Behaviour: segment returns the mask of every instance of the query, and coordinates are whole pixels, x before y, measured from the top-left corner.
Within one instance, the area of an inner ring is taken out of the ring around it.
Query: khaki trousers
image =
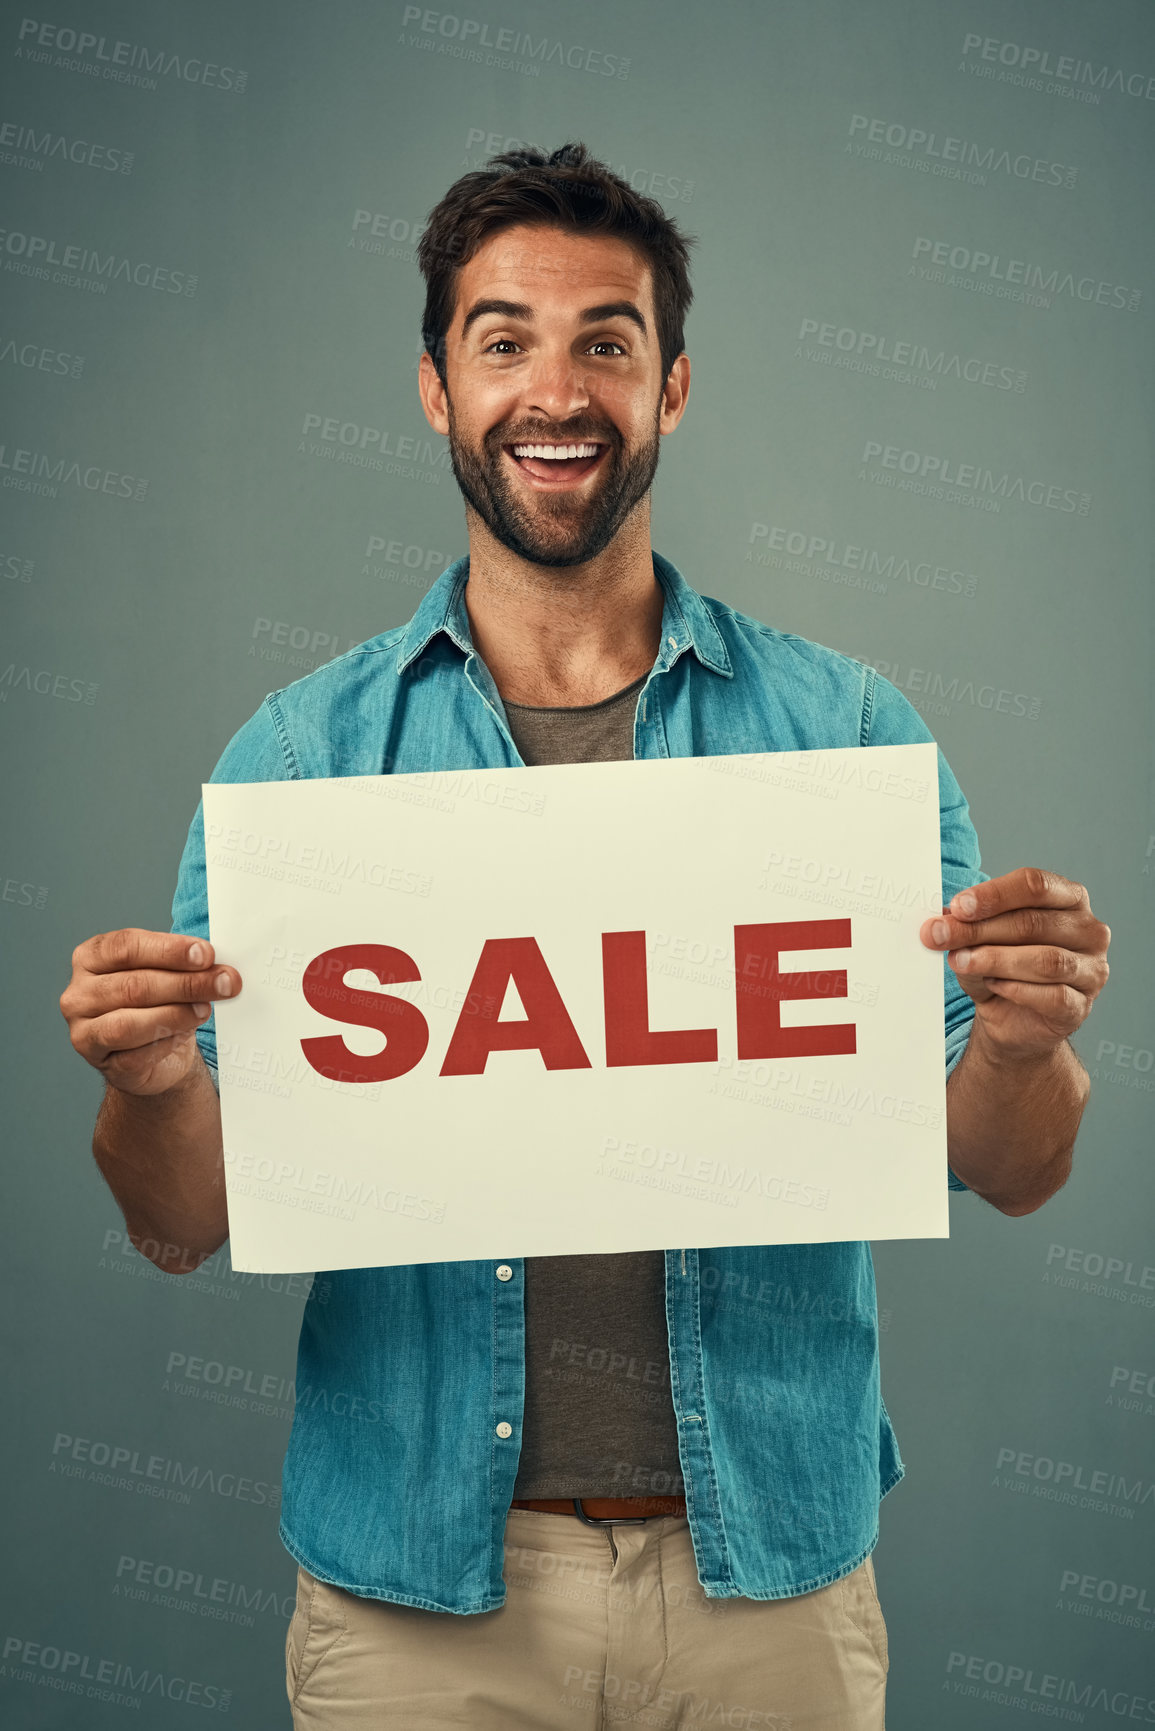
[[[751,1731],[883,1731],[888,1642],[870,1558],[850,1575],[822,1589],[786,1600],[706,1599],[698,1581],[689,1526],[685,1516],[658,1517],[638,1526],[588,1527],[573,1516],[510,1508],[505,1535],[506,1604],[491,1612],[466,1615],[437,1612],[354,1596],[299,1570],[296,1606],[286,1640],[286,1679],[295,1731],[367,1731],[396,1726],[412,1731],[470,1727],[470,1731],[591,1731],[618,1725],[685,1731],[717,1726]]]

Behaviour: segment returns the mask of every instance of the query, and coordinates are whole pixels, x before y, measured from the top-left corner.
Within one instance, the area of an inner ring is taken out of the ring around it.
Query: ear
[[[449,432],[448,400],[447,393],[428,351],[423,351],[418,362],[418,387],[424,414],[434,431],[444,436]]]
[[[661,434],[672,432],[677,426],[685,409],[690,383],[690,360],[684,350],[675,360],[663,387],[659,428]]]

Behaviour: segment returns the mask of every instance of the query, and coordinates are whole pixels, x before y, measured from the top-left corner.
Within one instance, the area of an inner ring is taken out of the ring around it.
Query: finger
[[[196,972],[135,969],[94,976],[83,985],[81,1013],[97,1015],[120,1008],[142,1009],[200,1001],[212,1002],[236,996],[241,984],[241,978],[236,968],[224,967]]]
[[[91,973],[110,973],[138,967],[152,967],[175,970],[210,966],[216,957],[213,947],[206,939],[180,934],[155,932],[137,928],[124,928],[119,930],[94,936],[79,945],[73,953],[73,964]]]
[[[1038,1014],[1053,1032],[1062,1037],[1076,1030],[1090,1013],[1092,1002],[1086,996],[1068,985],[1047,985],[1017,980],[992,978],[985,982],[992,995],[1004,998]]]
[[[957,893],[951,900],[950,912],[953,916],[968,919],[986,919],[1015,908],[1033,906],[1056,908],[1077,908],[1089,905],[1085,886],[1039,867],[1024,867]]]
[[[179,1056],[194,1037],[192,1033],[182,1032],[152,1043],[143,1048],[116,1051],[106,1056],[95,1066],[99,1072],[111,1085],[132,1090],[144,1075],[156,1075],[168,1059]]]
[[[78,1024],[73,1028],[73,1045],[91,1063],[101,1065],[112,1053],[135,1051],[169,1039],[175,1035],[186,1035],[202,1024],[207,1017],[210,1006],[169,1004],[152,1010],[119,1009]]]
[[[948,958],[949,964],[960,978],[977,978],[985,981],[1007,979],[1044,984],[1057,982],[1069,985],[1080,991],[1097,990],[1101,982],[1098,960],[1060,947],[1044,946],[981,946],[953,951]]]
[[[1110,941],[1109,929],[1087,913],[1071,910],[1026,907],[1014,909],[992,919],[958,920],[947,913],[924,922],[919,931],[923,941],[930,948],[950,949],[981,944],[1053,944],[1090,953],[1104,953]]]
[[[995,995],[989,989],[985,980],[976,976],[960,976],[959,983],[974,1002],[979,1003],[985,1002]]]

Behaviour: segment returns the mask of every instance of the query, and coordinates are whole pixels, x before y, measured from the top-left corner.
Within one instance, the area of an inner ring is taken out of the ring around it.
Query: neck
[[[558,569],[536,565],[517,556],[497,542],[472,511],[468,511],[470,564],[465,600],[473,640],[503,699],[532,706],[563,707],[599,703],[650,670],[659,649],[664,595],[653,569],[648,516],[635,512],[603,553],[582,565]]]

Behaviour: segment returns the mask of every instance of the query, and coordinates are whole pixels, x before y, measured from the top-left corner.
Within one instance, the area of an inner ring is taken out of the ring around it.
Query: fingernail
[[[194,1012],[198,1018],[202,1020],[208,1017],[211,1012],[211,1006],[207,1003],[195,1003],[193,1006]]]
[[[193,967],[201,965],[205,958],[204,946],[199,943],[194,943],[190,948],[188,954],[188,961]]]
[[[223,997],[227,997],[231,995],[233,988],[230,976],[227,973],[223,972],[216,976],[214,983],[215,990]]]
[[[965,916],[972,916],[977,911],[977,898],[971,892],[963,892],[956,897],[954,904],[958,912]]]
[[[939,919],[932,923],[931,931],[932,941],[937,944],[945,943],[949,937],[949,925],[945,920]]]
[[[972,958],[972,952],[966,948],[955,952],[955,965],[957,970],[965,972],[969,969]]]

